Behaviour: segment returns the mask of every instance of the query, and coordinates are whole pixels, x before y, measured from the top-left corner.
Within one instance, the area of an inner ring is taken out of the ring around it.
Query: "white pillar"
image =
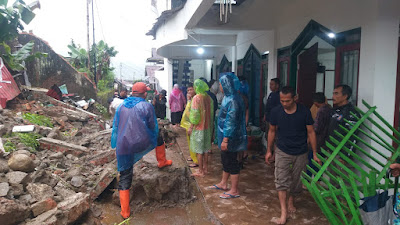
[[[212,61],[213,65],[213,79],[218,80],[219,78],[219,72],[217,70],[217,62],[216,58],[213,58],[213,63]]]
[[[399,21],[400,15],[399,10],[399,3],[393,0],[379,1],[373,4],[372,11],[366,13],[364,20],[365,22],[361,28],[360,59],[359,71],[358,100],[358,106],[365,111],[365,107],[362,104],[362,100],[366,101],[372,106],[377,106],[377,111],[389,124],[393,124],[394,118],[394,114],[396,82],[399,29]],[[369,148],[364,148],[374,157],[378,160],[385,160]],[[383,137],[391,144],[391,140],[379,130],[375,129],[376,132]],[[378,144],[367,139],[376,149],[383,149]],[[368,160],[372,166],[380,167],[370,160]]]
[[[232,46],[232,72],[235,72],[233,73],[237,74],[237,48],[236,46]]]
[[[172,91],[173,83],[173,70],[172,59],[170,60],[166,58],[164,58],[164,67],[165,75],[168,76],[167,87],[166,89],[167,93],[167,101],[169,101],[169,97],[168,97]],[[167,108],[166,112],[167,116],[168,119],[171,120],[170,116],[170,112],[169,105],[167,102]],[[165,86],[164,84],[163,87]]]

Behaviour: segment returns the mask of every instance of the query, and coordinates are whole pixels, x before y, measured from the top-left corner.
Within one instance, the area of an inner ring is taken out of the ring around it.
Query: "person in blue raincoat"
[[[133,170],[133,165],[149,152],[157,146],[158,130],[158,125],[154,109],[152,105],[145,101],[146,96],[149,89],[143,82],[136,82],[132,88],[132,97],[126,98],[122,104],[118,107],[114,118],[111,142],[112,148],[116,148],[117,163],[120,174],[119,187],[118,186],[121,206],[121,216],[125,219],[130,216],[129,198],[130,200],[129,191],[132,182]]]
[[[220,195],[220,198],[228,199],[240,197],[238,187],[240,168],[238,160],[238,152],[245,151],[247,148],[247,140],[245,116],[245,105],[242,98],[238,92],[240,85],[239,79],[232,73],[227,73],[220,78],[220,89],[225,95],[221,105],[218,121],[218,145],[221,150],[221,159],[223,167],[223,170],[221,182],[215,185],[209,187],[208,189],[227,190],[227,182],[230,176],[231,179],[231,189]]]

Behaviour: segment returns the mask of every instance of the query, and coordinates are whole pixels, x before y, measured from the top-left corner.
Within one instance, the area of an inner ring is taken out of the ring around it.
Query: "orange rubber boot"
[[[129,189],[127,190],[120,190],[119,193],[121,209],[121,211],[120,213],[123,218],[126,219],[130,217],[130,204],[129,206],[130,200],[130,196]]]
[[[156,156],[158,163],[158,167],[161,168],[166,166],[170,166],[172,164],[172,160],[166,160],[165,148],[165,144],[156,147]]]

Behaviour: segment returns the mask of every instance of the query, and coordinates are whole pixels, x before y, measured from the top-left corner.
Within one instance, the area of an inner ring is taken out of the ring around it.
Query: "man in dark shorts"
[[[288,212],[295,212],[294,201],[294,196],[301,193],[302,187],[300,178],[302,171],[305,171],[308,160],[308,149],[307,138],[309,138],[313,153],[314,160],[321,164],[321,162],[317,157],[317,152],[316,137],[313,125],[313,121],[310,110],[303,105],[296,103],[297,96],[293,88],[286,86],[280,92],[280,98],[281,106],[275,107],[271,112],[270,127],[268,135],[268,146],[265,158],[267,164],[271,164],[272,154],[272,150],[276,136],[278,140],[275,150],[275,184],[278,192],[281,209],[281,214],[280,218],[274,218],[275,224],[285,224],[288,216]],[[289,190],[289,197],[287,203],[287,193]]]

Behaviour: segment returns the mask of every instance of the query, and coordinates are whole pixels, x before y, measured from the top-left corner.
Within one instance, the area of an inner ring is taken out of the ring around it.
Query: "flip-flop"
[[[238,198],[241,196],[239,195],[232,195],[224,192],[223,194],[228,196],[228,197],[220,195],[219,197],[223,199],[227,199]]]
[[[187,161],[194,161],[190,158],[188,158]]]
[[[200,165],[196,164],[192,163],[193,164],[189,164],[189,167],[192,168],[198,167]]]
[[[205,189],[210,190],[221,190],[226,191],[229,189],[224,189],[217,186],[217,185],[213,185],[208,187]]]

